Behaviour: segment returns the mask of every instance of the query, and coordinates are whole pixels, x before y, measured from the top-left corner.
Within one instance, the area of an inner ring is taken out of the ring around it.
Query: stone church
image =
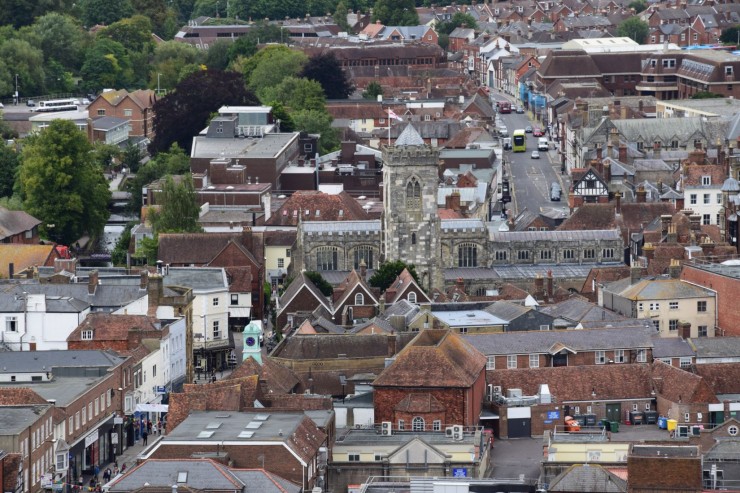
[[[439,165],[439,150],[426,145],[412,125],[408,125],[393,145],[383,149],[383,212],[380,219],[343,221],[299,221],[293,268],[320,271],[328,280],[332,271],[344,273],[359,267],[363,260],[370,271],[386,260],[400,260],[415,265],[422,287],[430,292],[433,288],[442,289],[463,279],[472,294],[483,295],[488,288],[512,281],[530,280],[549,271],[557,278],[564,275],[584,278],[592,266],[604,263],[619,263],[624,246],[618,230],[561,232],[555,231],[510,232],[486,223],[478,218],[441,219],[438,213]]]

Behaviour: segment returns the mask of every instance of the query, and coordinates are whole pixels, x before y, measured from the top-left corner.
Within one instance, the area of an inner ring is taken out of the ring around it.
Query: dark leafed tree
[[[378,21],[387,26],[404,26],[419,25],[419,20],[414,0],[377,0],[373,10],[373,20]]]
[[[315,55],[309,58],[300,75],[305,78],[317,81],[321,84],[327,99],[347,99],[350,94],[354,91],[354,87],[346,71],[344,71],[339,60],[338,60],[333,52],[323,52]]]
[[[371,286],[379,288],[381,292],[384,292],[393,282],[404,269],[407,269],[417,283],[419,282],[418,275],[413,264],[408,265],[404,262],[400,260],[385,262],[377,269],[368,281]]]
[[[191,149],[192,137],[205,127],[211,114],[215,112],[223,105],[236,105],[247,106],[260,104],[255,95],[246,88],[241,74],[234,72],[211,70],[200,70],[183,79],[171,93],[156,102],[154,106],[155,117],[153,125],[156,137],[150,145],[150,152],[155,153],[169,149],[174,142],[184,149]]]

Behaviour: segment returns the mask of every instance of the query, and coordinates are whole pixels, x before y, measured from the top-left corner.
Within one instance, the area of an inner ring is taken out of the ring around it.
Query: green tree
[[[125,266],[127,262],[129,246],[131,241],[131,229],[135,223],[128,223],[122,233],[119,237],[114,248],[113,252],[111,252],[111,261],[116,266]]]
[[[379,288],[382,294],[406,268],[418,284],[419,280],[414,264],[407,264],[399,259],[395,261],[387,261],[380,265],[380,266],[369,279],[370,286]]]
[[[275,121],[279,122],[280,132],[291,132],[295,130],[295,125],[290,114],[286,109],[282,102],[276,101],[268,101],[267,105],[272,107],[272,115]]]
[[[75,71],[79,70],[83,62],[85,50],[90,40],[88,35],[77,20],[70,16],[52,12],[37,19],[33,26],[33,30],[40,40],[40,47],[47,60],[54,60],[60,64],[66,69]]]
[[[376,100],[378,95],[383,95],[383,91],[382,87],[379,83],[375,81],[371,81],[363,92],[362,95],[364,99]]]
[[[262,101],[279,101],[293,112],[303,110],[312,110],[323,111],[325,107],[325,100],[324,93],[320,84],[315,81],[303,78],[287,77],[275,87],[268,87],[263,90],[263,94]]]
[[[11,127],[3,117],[2,111],[0,109],[0,136],[3,140],[7,140],[14,139],[18,137],[18,133]]]
[[[13,194],[16,175],[17,170],[19,165],[19,161],[17,152],[9,146],[4,143],[0,143],[0,197],[9,197]]]
[[[174,142],[184,149],[191,149],[192,137],[205,127],[211,115],[224,105],[246,106],[259,104],[257,98],[244,85],[244,81],[238,73],[213,70],[200,70],[191,74],[180,82],[173,91],[157,101],[154,106],[155,115],[153,125],[156,136],[150,146],[150,152],[154,153],[169,149]]]
[[[725,97],[721,94],[715,93],[708,91],[700,91],[689,97],[692,99],[716,99],[723,98]]]
[[[194,4],[191,16],[194,18],[205,16],[218,18],[227,16],[226,8],[227,8],[226,2],[218,0],[196,0]]]
[[[328,297],[332,296],[333,292],[333,286],[327,281],[323,277],[319,272],[313,271],[306,271],[304,274],[322,293],[324,296]]]
[[[171,175],[167,175],[161,192],[157,194],[156,200],[160,207],[157,212],[152,212],[152,221],[153,229],[156,234],[173,232],[182,233],[203,231],[198,222],[200,210],[197,194],[193,185],[192,175],[188,173],[176,182]]]
[[[150,19],[142,15],[135,15],[135,16],[123,19],[112,24],[98,33],[98,37],[107,38],[119,43],[125,48],[131,52],[142,52],[149,53],[153,50],[152,29],[152,23]]]
[[[28,138],[22,151],[22,162],[18,177],[18,186],[25,210],[42,221],[40,229],[42,235],[62,244],[70,244],[77,241],[85,232],[94,238],[101,234],[108,217],[107,208],[111,193],[101,169],[94,164],[90,151],[91,147],[84,133],[71,120],[53,120],[48,127],[38,134]]]
[[[295,126],[294,130],[320,134],[319,145],[322,153],[327,153],[338,149],[340,144],[339,137],[336,129],[331,127],[332,117],[326,111],[310,110],[303,110],[291,113]]]
[[[630,17],[619,24],[617,31],[619,36],[628,37],[640,44],[644,43],[649,31],[649,27],[647,23],[643,21],[638,17]]]
[[[311,56],[304,66],[300,75],[305,78],[313,80],[319,83],[323,89],[324,93],[328,99],[347,99],[351,93],[353,93],[355,88],[347,73],[343,68],[333,52],[329,51]]]
[[[740,25],[736,25],[731,27],[730,27],[723,30],[720,37],[720,41],[724,44],[729,44],[733,45],[740,44],[740,37],[739,33],[740,29]]]
[[[204,62],[208,69],[224,70],[227,68],[230,62],[229,54],[231,46],[231,43],[227,41],[217,41],[210,44],[206,53]]]
[[[124,18],[134,15],[134,10],[130,0],[120,0],[116,1],[106,0],[80,0],[82,13],[82,18],[83,24],[89,28],[98,25],[110,25]]]
[[[68,0],[4,0],[0,5],[0,25],[10,25],[16,28],[31,25],[36,18],[44,15],[52,11],[62,11],[67,9],[67,5],[73,3]]]
[[[47,61],[44,67],[44,74],[45,78],[44,87],[47,92],[53,93],[72,92],[75,87],[74,79],[72,73],[66,70],[60,63],[53,59]]]
[[[456,28],[464,26],[467,28],[476,29],[478,28],[475,18],[469,14],[461,12],[456,12],[450,19],[449,21],[439,23],[436,25],[436,29],[439,34],[445,34],[449,35]]]
[[[156,234],[153,238],[147,237],[143,237],[133,257],[144,259],[147,264],[152,265],[156,263],[158,256],[158,237]]]
[[[306,55],[299,51],[294,50],[282,45],[273,45],[262,49],[247,62],[245,78],[248,82],[247,86],[262,100],[266,89],[276,86],[287,77],[298,75],[307,61]]]
[[[44,57],[41,50],[31,45],[28,41],[16,38],[4,41],[0,47],[0,60],[2,60],[10,72],[8,76],[12,74],[18,74],[19,80],[23,82],[23,88],[22,93],[28,95],[38,95],[44,93],[44,82],[45,78],[44,69]]]
[[[83,86],[92,92],[97,92],[104,88],[127,87],[134,76],[131,61],[124,46],[117,42],[107,38],[99,38],[87,52],[85,60],[81,70],[81,74],[83,78]]]
[[[131,0],[132,6],[135,12],[139,15],[146,17],[151,23],[154,32],[160,36],[166,38],[165,26],[169,18],[176,17],[174,12],[168,6],[168,0]]]
[[[419,20],[414,0],[377,0],[373,10],[373,21],[380,21],[382,24],[392,26],[410,26],[419,24]]]
[[[352,27],[348,25],[347,17],[349,12],[344,0],[339,0],[334,11],[333,18],[334,22],[345,32],[350,32]]]
[[[122,153],[120,147],[113,145],[97,142],[92,145],[91,156],[95,165],[106,172],[111,171],[115,165],[120,160]]]
[[[628,4],[628,8],[633,9],[634,9],[636,15],[642,12],[647,9],[648,5],[646,1],[647,0],[633,0],[632,2]]]
[[[168,151],[158,153],[154,158],[145,164],[140,166],[135,176],[127,181],[127,190],[132,193],[132,198],[129,204],[132,211],[139,215],[142,205],[142,189],[146,186],[154,181],[167,175],[177,175],[189,172],[189,158],[182,149],[177,144],[173,144]]]
[[[167,41],[156,46],[151,60],[150,87],[157,87],[158,84],[161,89],[168,90],[174,88],[176,85],[193,72],[192,67],[196,67],[201,64],[202,56],[202,52],[190,44],[173,41]]]
[[[138,146],[134,145],[129,142],[123,152],[121,156],[121,163],[122,167],[127,168],[132,173],[136,173],[143,157],[143,154]]]

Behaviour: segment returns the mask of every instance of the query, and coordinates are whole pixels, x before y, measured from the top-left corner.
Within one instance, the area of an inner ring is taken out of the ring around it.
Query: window
[[[285,252],[285,257],[287,258],[291,258],[291,249],[286,249]]]
[[[99,398],[96,397],[94,401],[94,411],[96,417],[99,413]]]
[[[348,461],[351,462],[359,462],[360,460],[360,453],[358,452],[348,452]]]
[[[710,224],[711,216],[710,214],[703,214],[702,217],[702,224],[704,225],[708,225]]]
[[[385,124],[385,118],[380,118],[379,120],[379,124]]]
[[[431,119],[431,115],[427,114],[423,116],[425,121],[430,121]]]
[[[413,291],[408,293],[407,300],[410,303],[417,303],[417,294]]]
[[[690,413],[685,413],[684,418],[685,422],[688,423],[690,422]]]
[[[280,270],[281,269],[285,267],[285,262],[284,258],[278,258],[277,262],[277,266]]]
[[[458,267],[477,267],[477,246],[472,243],[462,243],[458,248]]]
[[[239,295],[237,294],[231,294],[230,297],[230,304],[233,305],[238,305],[238,301]]]
[[[710,204],[710,194],[703,194],[703,204],[708,205],[706,204]]]
[[[213,321],[213,338],[216,339],[220,338],[220,322],[218,321]]]
[[[495,259],[498,261],[506,261],[508,257],[507,252],[508,251],[502,251],[500,250],[495,252]]]
[[[644,310],[644,305],[641,301],[639,304],[638,302],[638,311],[640,311],[640,312]]]
[[[433,423],[433,431],[441,431],[441,420],[434,420]]]
[[[583,255],[584,259],[594,259],[595,257],[595,250],[593,249],[586,249],[583,251]]]
[[[676,60],[674,59],[663,59],[662,61],[664,69],[665,68],[674,68],[676,65]]]
[[[319,247],[316,254],[317,262],[316,266],[318,271],[327,270],[337,270],[337,249],[333,247]]]
[[[398,420],[398,430],[402,431],[405,430],[405,424],[404,420]]]
[[[425,427],[425,422],[423,418],[418,416],[412,419],[412,431],[424,431]]]
[[[538,368],[539,366],[539,355],[537,354],[530,354],[529,357],[529,367],[532,368]]]
[[[698,336],[701,337],[706,337],[708,334],[708,326],[704,325],[699,325],[698,328]]]
[[[669,321],[669,331],[677,331],[678,329],[678,320],[676,319],[672,319],[670,320]]]
[[[634,403],[632,406],[632,410],[634,411],[638,411],[638,404]]]
[[[658,302],[651,302],[650,305],[650,311],[656,311],[660,309],[660,303]]]
[[[675,150],[676,149],[678,149],[679,144],[678,140],[672,140],[671,143],[671,148]]]
[[[75,414],[75,429],[78,430],[79,430],[80,426],[80,413],[78,410]]]
[[[157,368],[156,365],[153,365],[152,370],[152,376],[153,378],[156,377],[157,372]]]
[[[698,41],[698,33],[694,33],[693,36],[694,41]]]
[[[722,204],[722,195],[723,194],[719,193],[717,194],[716,195],[716,203],[718,204]]]
[[[546,324],[543,324],[538,327],[540,327],[540,331],[546,331],[550,330],[550,326]]]
[[[624,350],[622,349],[616,349],[614,352],[614,359],[615,363],[624,363],[625,361],[625,357]]]
[[[510,369],[516,369],[517,367],[517,355],[508,355],[507,358],[507,368]]]
[[[68,432],[71,436],[74,430],[74,418],[72,415],[68,420]]]
[[[517,256],[518,260],[529,260],[529,251],[523,251],[521,250],[517,252]]]
[[[669,303],[669,309],[672,310],[677,310],[679,306],[677,301],[672,301],[670,302]]]
[[[680,358],[679,363],[680,368],[685,369],[690,367],[691,365],[691,359],[690,357],[682,358],[684,357]]]
[[[17,317],[13,316],[14,317],[6,317],[5,319],[6,325],[5,330],[8,332],[17,332],[18,329],[17,324]]]
[[[698,301],[697,304],[697,312],[707,312],[707,302],[705,301]]]
[[[372,269],[374,264],[373,263],[373,248],[369,245],[362,245],[355,248],[354,253],[354,269],[360,269],[360,265],[364,259],[365,264],[368,269]]]
[[[697,194],[690,194],[690,204],[695,205],[697,204]]]
[[[645,349],[640,349],[636,350],[636,361],[640,363],[644,363],[647,362],[647,354]]]
[[[602,258],[608,259],[613,258],[614,258],[614,249],[612,248],[606,248],[602,250]]]
[[[97,115],[100,116],[105,116],[106,112],[106,110],[104,109],[98,109],[97,111]]]
[[[466,327],[460,327],[459,329],[459,333],[462,334],[467,334],[468,330],[468,328]]]
[[[606,360],[605,351],[595,351],[595,364],[605,364]]]
[[[575,255],[574,254],[574,250],[572,249],[565,249],[563,252],[563,258],[567,260],[569,260],[574,259]]]
[[[728,75],[732,75],[733,73],[733,67],[731,66],[726,66],[725,69],[725,74]]]
[[[131,109],[124,109],[124,116],[126,117],[130,117],[134,114],[133,113]]]
[[[218,306],[219,304],[219,300],[217,297],[212,299],[212,305],[214,306]]]
[[[383,454],[378,452],[375,452],[374,455],[374,460],[377,462],[382,461],[383,457]]]
[[[356,293],[355,298],[355,305],[363,305],[364,303],[364,297],[362,293]]]
[[[701,178],[703,187],[704,186],[710,186],[711,184],[711,176],[702,176]]]
[[[412,178],[407,184],[406,189],[406,207],[412,209],[419,209],[421,206],[421,187],[419,183],[416,178]]]
[[[495,356],[488,356],[487,358],[486,369],[489,370],[493,370],[496,368],[495,361]]]
[[[81,336],[82,340],[93,340],[93,330],[83,330]]]
[[[540,251],[540,259],[543,260],[551,260],[552,258],[552,251],[550,250],[544,250]]]

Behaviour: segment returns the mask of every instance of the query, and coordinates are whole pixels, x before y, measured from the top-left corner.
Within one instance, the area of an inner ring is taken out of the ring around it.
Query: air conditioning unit
[[[381,427],[381,434],[384,436],[391,436],[392,434],[392,422],[389,422],[385,421],[387,422],[382,422]]]
[[[689,426],[685,426],[679,425],[677,428],[676,432],[676,436],[682,438],[688,438],[689,434]]]
[[[512,389],[507,389],[507,398],[521,398],[522,396],[522,390],[517,388],[510,388]]]
[[[360,424],[355,424],[354,427],[356,429],[361,429],[364,427]]]
[[[455,427],[451,426],[445,428],[445,436],[449,438],[453,438],[454,436],[454,431]]]
[[[496,395],[501,395],[502,391],[502,387],[500,386],[493,386],[493,394]]]
[[[463,426],[461,425],[455,425],[451,428],[453,428],[453,439],[456,440],[463,440],[464,435],[463,430]]]

